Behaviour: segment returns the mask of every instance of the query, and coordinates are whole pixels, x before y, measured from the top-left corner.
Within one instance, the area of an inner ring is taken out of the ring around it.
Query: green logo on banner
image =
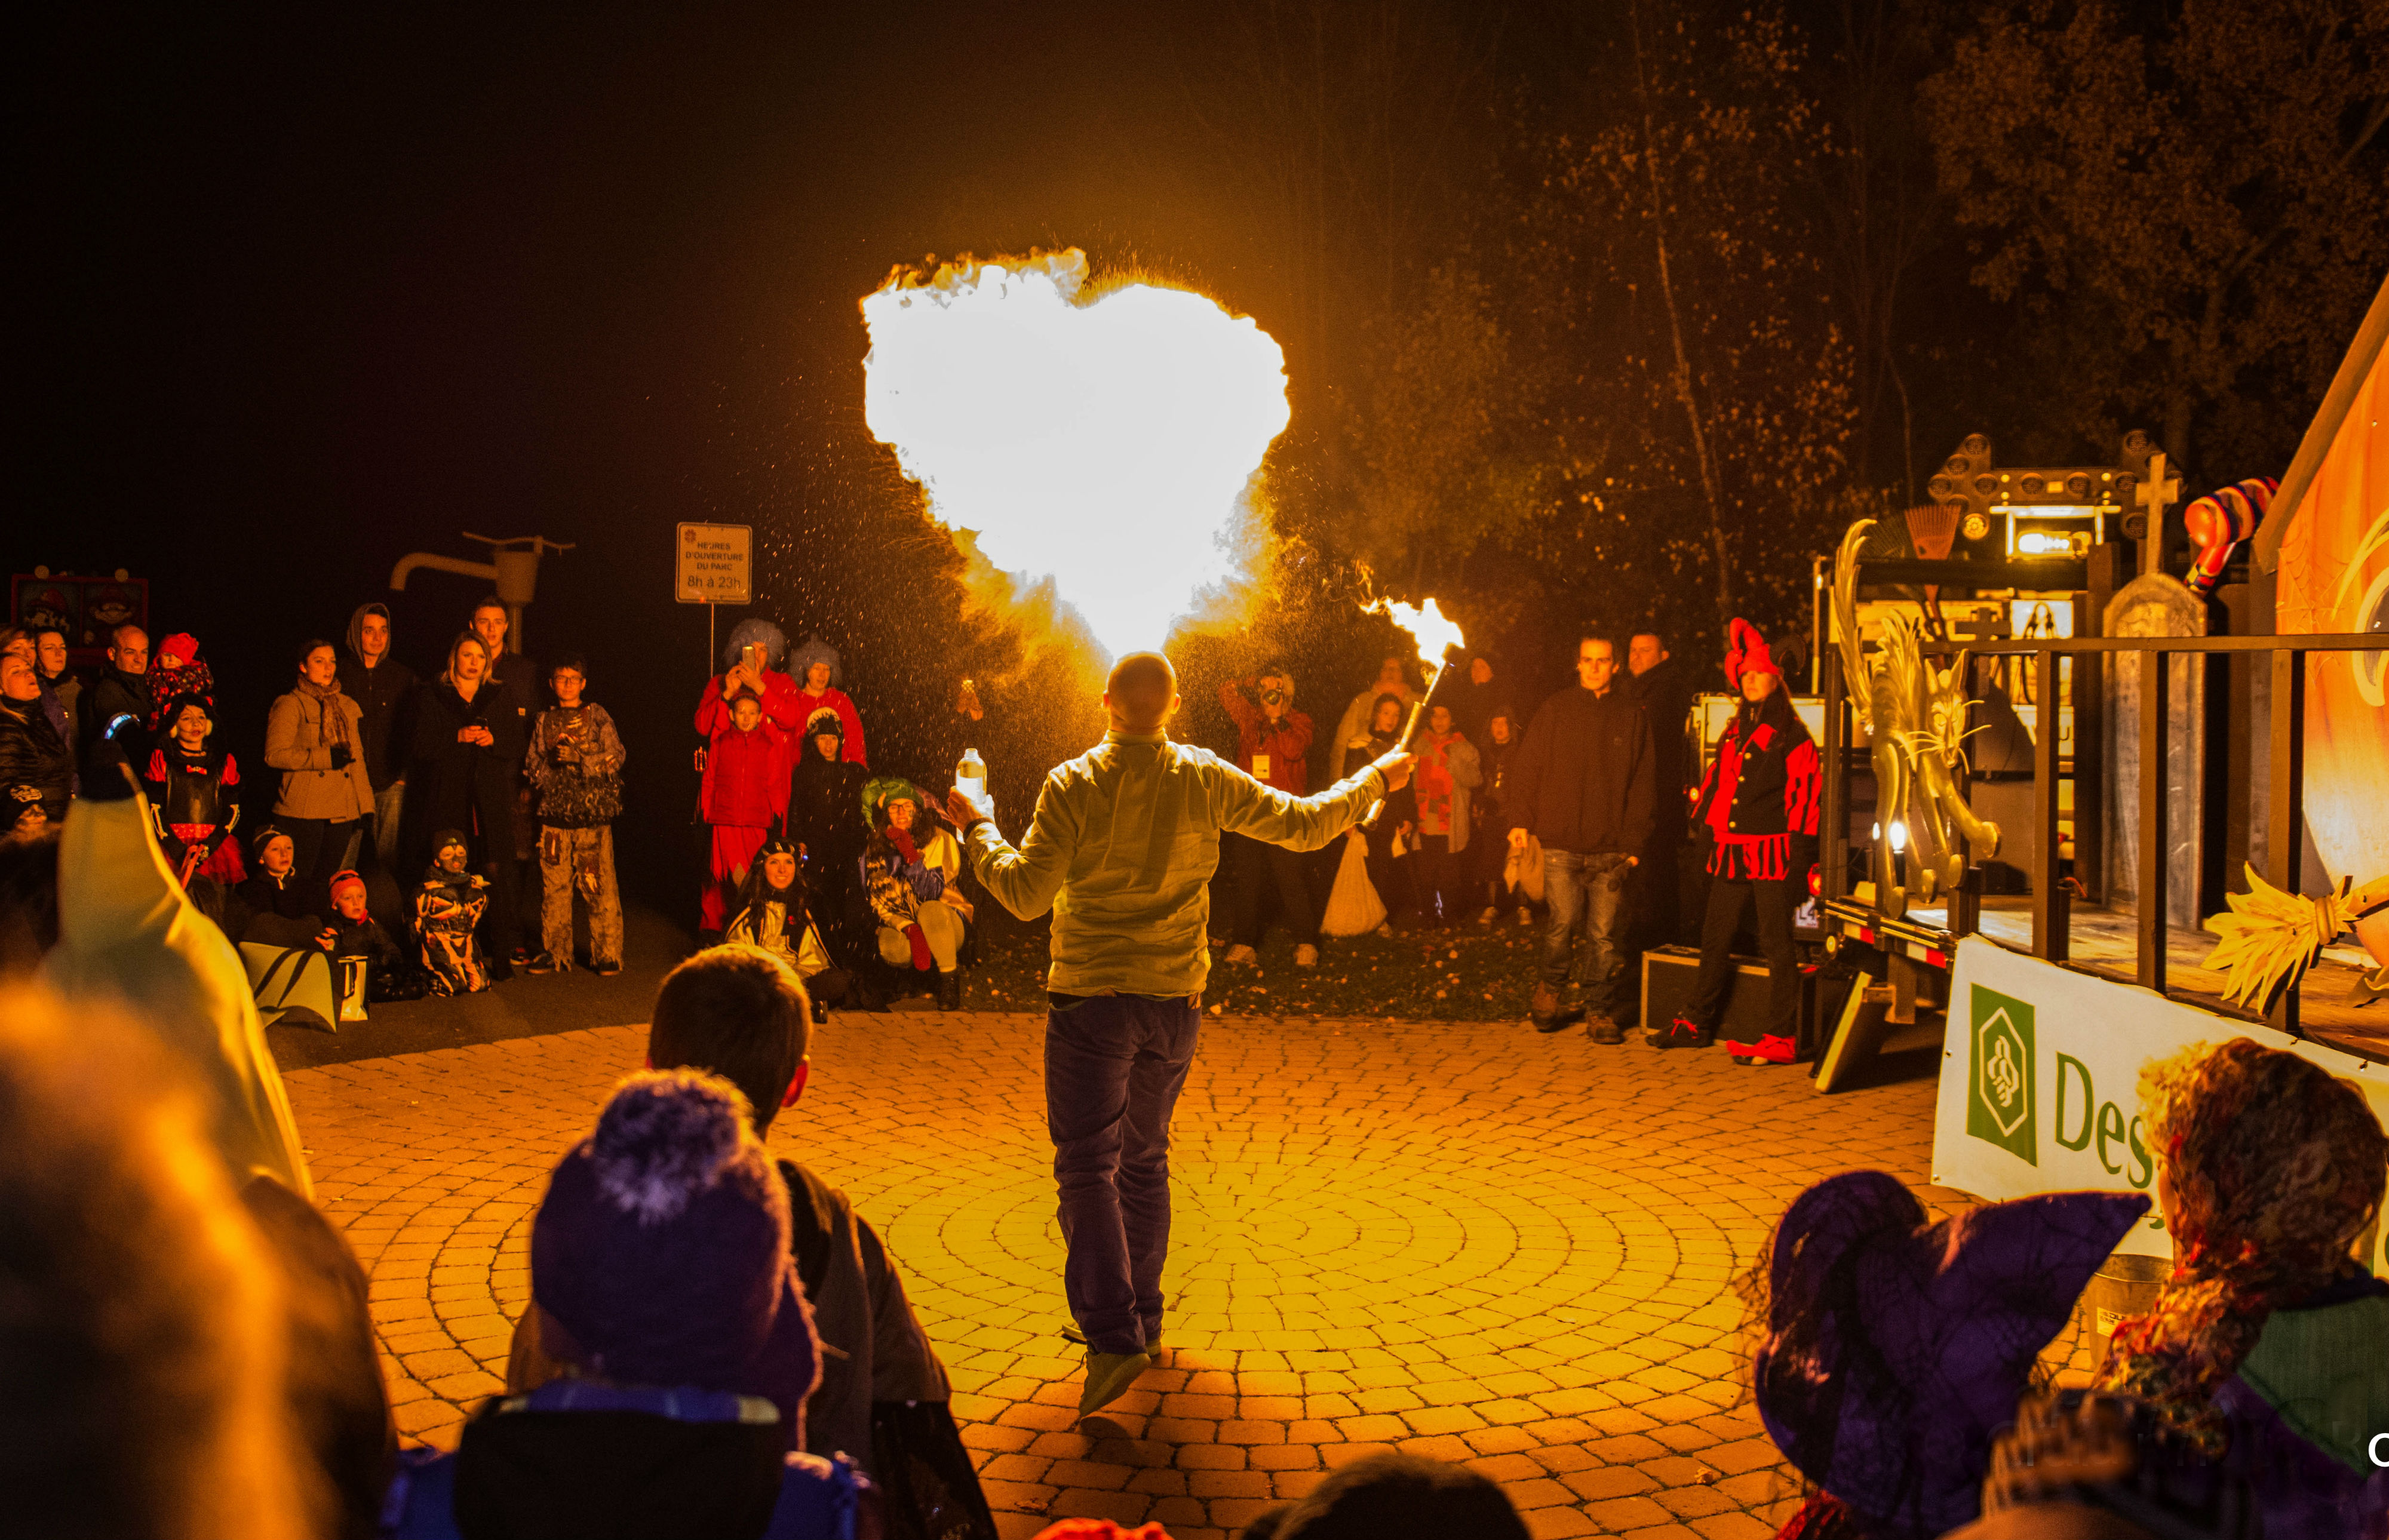
[[[1969,1134],[1997,1145],[2037,1165],[2034,1006],[1974,984],[1971,998],[1972,1071],[1967,1126]]]

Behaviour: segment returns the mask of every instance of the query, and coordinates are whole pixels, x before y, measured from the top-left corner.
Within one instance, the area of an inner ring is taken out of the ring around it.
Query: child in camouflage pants
[[[622,967],[623,925],[615,872],[611,823],[621,812],[620,774],[626,753],[610,716],[602,706],[584,702],[585,665],[578,655],[568,655],[554,666],[549,683],[558,705],[540,714],[530,739],[526,770],[536,796],[541,833],[539,846],[543,883],[542,924],[543,955],[531,965],[534,973],[569,971],[573,961],[573,897],[578,892],[588,912],[591,967],[601,975],[619,973]]]

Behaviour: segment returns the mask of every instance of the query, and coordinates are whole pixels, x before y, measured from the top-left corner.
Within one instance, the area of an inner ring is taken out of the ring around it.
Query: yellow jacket
[[[1030,828],[1016,851],[988,820],[974,823],[968,837],[974,870],[990,894],[1024,920],[1053,908],[1051,991],[1078,995],[1120,993],[1169,998],[1199,994],[1207,977],[1207,885],[1217,868],[1220,834],[1226,831],[1300,850],[1319,849],[1356,822],[1386,792],[1384,775],[1372,764],[1314,796],[1297,798],[1264,784],[1207,751],[1169,742],[1164,733],[1131,734],[1113,730],[1095,749],[1052,770],[1041,789]]]

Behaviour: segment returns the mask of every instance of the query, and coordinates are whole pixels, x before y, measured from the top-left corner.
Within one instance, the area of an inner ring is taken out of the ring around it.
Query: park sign
[[[2194,1044],[2241,1037],[2296,1053],[2359,1089],[2378,1117],[2389,1126],[2389,1067],[2262,1026],[2203,1011],[2148,990],[2051,964],[1973,935],[1960,942],[1952,973],[1933,1148],[1933,1182],[1994,1201],[2053,1191],[2093,1190],[2153,1193],[2156,1160],[2138,1101],[2140,1072]],[[2169,1256],[2170,1241],[2154,1206],[2116,1248],[2121,1253]],[[2378,1216],[2363,1241],[2364,1257],[2376,1277],[2389,1276],[2383,1223]]]
[[[750,526],[681,523],[676,526],[674,597],[677,602],[715,605],[746,605],[752,602],[752,533]]]

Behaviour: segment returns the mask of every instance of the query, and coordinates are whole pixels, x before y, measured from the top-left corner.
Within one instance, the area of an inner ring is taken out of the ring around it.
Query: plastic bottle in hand
[[[992,813],[987,791],[985,764],[976,748],[970,747],[965,750],[955,770],[955,787],[985,813]]]

